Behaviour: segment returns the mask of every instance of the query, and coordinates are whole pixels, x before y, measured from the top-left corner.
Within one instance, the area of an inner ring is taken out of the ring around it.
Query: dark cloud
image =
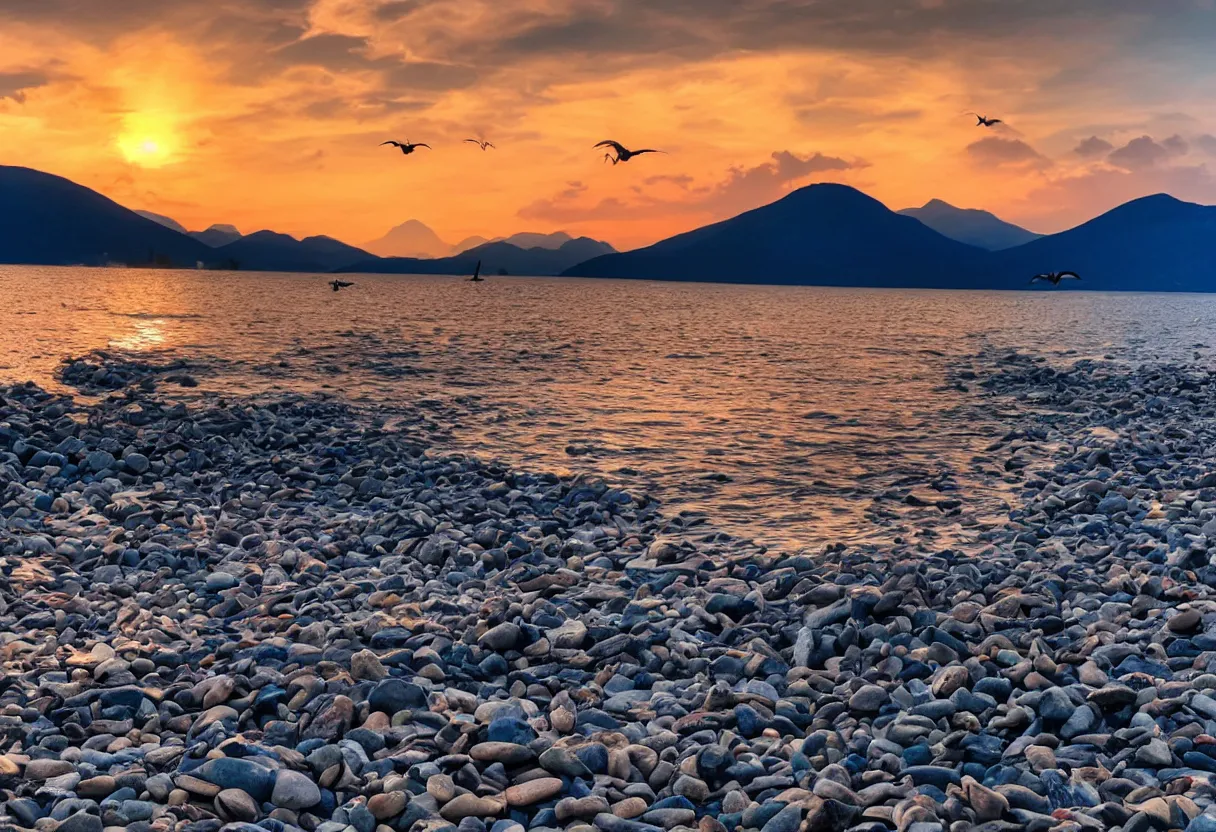
[[[43,86],[49,83],[49,77],[44,71],[24,71],[0,73],[0,99],[10,99],[18,103],[24,103],[28,90]]]
[[[364,54],[369,42],[365,38],[334,34],[323,34],[301,39],[279,49],[274,53],[277,61],[289,65],[305,65],[316,66],[335,71],[341,71],[370,68],[374,66]]]
[[[1149,136],[1145,135],[1132,140],[1125,145],[1111,152],[1107,158],[1110,163],[1119,167],[1132,171],[1152,167],[1166,160],[1175,154],[1168,148],[1156,142]]]
[[[1216,136],[1209,134],[1202,134],[1195,139],[1197,146],[1206,153],[1212,155],[1216,155]]]
[[[1009,139],[993,136],[989,136],[972,143],[966,148],[968,155],[974,162],[988,166],[1006,166],[1047,167],[1051,165],[1051,161],[1042,155],[1027,143],[1019,139]]]
[[[1189,148],[1188,144],[1180,135],[1174,135],[1162,141],[1162,145],[1169,154],[1176,156],[1181,156],[1186,154]]]
[[[398,64],[387,70],[385,76],[389,89],[402,94],[418,90],[431,91],[455,89],[467,87],[475,83],[479,75],[478,71],[471,67],[452,64],[419,61]]]
[[[1077,155],[1089,159],[1105,156],[1114,149],[1114,145],[1107,141],[1096,136],[1092,136],[1082,141],[1081,141],[1073,151]]]

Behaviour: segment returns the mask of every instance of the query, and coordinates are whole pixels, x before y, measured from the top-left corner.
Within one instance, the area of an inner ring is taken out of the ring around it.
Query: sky
[[[1042,233],[1065,229],[1137,196],[1164,191],[1191,201],[1216,204],[1215,0],[411,0],[0,0],[0,163],[43,169],[96,189],[129,207],[167,214],[193,230],[219,223],[364,243],[413,217],[447,239],[563,229],[631,248],[763,205],[802,185],[828,180],[856,186],[896,210],[939,198],[960,206],[983,208]],[[668,151],[612,166],[591,146],[603,139]],[[431,143],[408,158],[379,143],[388,139]],[[968,110],[1005,120],[993,129],[977,127]],[[487,138],[498,147],[484,152],[462,139]]]

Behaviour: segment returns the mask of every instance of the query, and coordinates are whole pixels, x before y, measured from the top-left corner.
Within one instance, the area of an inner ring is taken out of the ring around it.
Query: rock
[[[370,709],[392,715],[401,711],[427,708],[427,697],[420,686],[396,678],[389,678],[379,683],[367,698]]]
[[[455,822],[467,817],[483,818],[496,816],[506,809],[506,800],[498,796],[488,797],[479,797],[472,794],[463,794],[455,797],[445,804],[440,811],[441,816],[446,820]]]
[[[870,684],[862,687],[850,697],[849,704],[850,710],[866,713],[877,712],[888,701],[889,697],[886,691],[877,685]]]
[[[351,676],[357,680],[364,680],[379,681],[384,679],[388,676],[388,672],[374,652],[368,650],[362,650],[351,656]]]
[[[299,772],[288,770],[278,771],[275,779],[270,802],[279,807],[291,810],[297,810],[306,809],[316,805],[321,801],[320,791],[316,784],[307,776]]]
[[[1167,626],[1172,632],[1179,633],[1186,633],[1196,630],[1202,622],[1201,614],[1197,610],[1191,609],[1180,612],[1167,620]]]
[[[223,789],[215,798],[215,806],[220,815],[230,821],[241,821],[250,822],[257,819],[259,813],[257,804],[249,794],[240,789]]]
[[[535,753],[527,746],[506,742],[482,742],[469,749],[469,754],[474,760],[485,763],[499,762],[507,766],[515,766],[535,760]]]
[[[478,640],[479,645],[487,649],[501,652],[514,648],[521,637],[521,631],[518,625],[510,622],[504,622],[492,628],[483,634]]]
[[[379,821],[386,821],[400,815],[405,809],[407,802],[407,797],[405,793],[400,791],[392,791],[374,795],[368,799],[368,808],[373,816]]]
[[[542,777],[509,787],[504,792],[508,805],[515,807],[528,806],[549,800],[561,793],[563,788],[562,782],[559,778]]]
[[[38,781],[51,779],[74,771],[74,767],[70,762],[53,759],[35,759],[26,764],[24,774],[27,779]]]
[[[192,772],[195,777],[219,787],[222,790],[244,790],[258,802],[270,800],[276,780],[276,772],[250,760],[226,757],[209,760]],[[189,786],[183,786],[180,777],[177,781],[178,786],[189,790]]]
[[[102,832],[104,826],[99,816],[91,814],[82,809],[64,818],[55,828],[55,832]]]

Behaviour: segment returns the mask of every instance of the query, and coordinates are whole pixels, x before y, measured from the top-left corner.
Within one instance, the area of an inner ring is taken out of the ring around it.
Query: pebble
[[[1216,568],[1206,542],[1216,536],[1215,374],[1203,367],[1051,361],[990,349],[964,360],[977,407],[1009,425],[973,461],[1008,486],[1008,516],[976,528],[966,548],[907,533],[809,552],[760,548],[586,475],[540,475],[430,447],[407,427],[388,429],[333,399],[298,394],[222,399],[171,380],[185,369],[97,357],[65,367],[64,381],[94,392],[87,402],[20,385],[0,389],[0,616],[6,665],[0,707],[6,738],[0,768],[7,789],[0,820],[22,828],[98,832],[107,827],[164,832],[351,832],[522,832],[526,829],[614,832],[1035,829],[1216,830],[1216,641],[1203,624],[1216,610]],[[895,488],[897,512],[935,511],[952,524],[955,494],[945,479]]]

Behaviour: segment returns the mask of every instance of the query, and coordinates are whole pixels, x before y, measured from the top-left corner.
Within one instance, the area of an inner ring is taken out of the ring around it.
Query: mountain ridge
[[[896,213],[915,218],[939,233],[954,240],[991,251],[1007,249],[1028,243],[1042,236],[1001,219],[992,213],[978,209],[962,209],[940,199],[932,199],[920,208],[909,208],[901,210]]]

